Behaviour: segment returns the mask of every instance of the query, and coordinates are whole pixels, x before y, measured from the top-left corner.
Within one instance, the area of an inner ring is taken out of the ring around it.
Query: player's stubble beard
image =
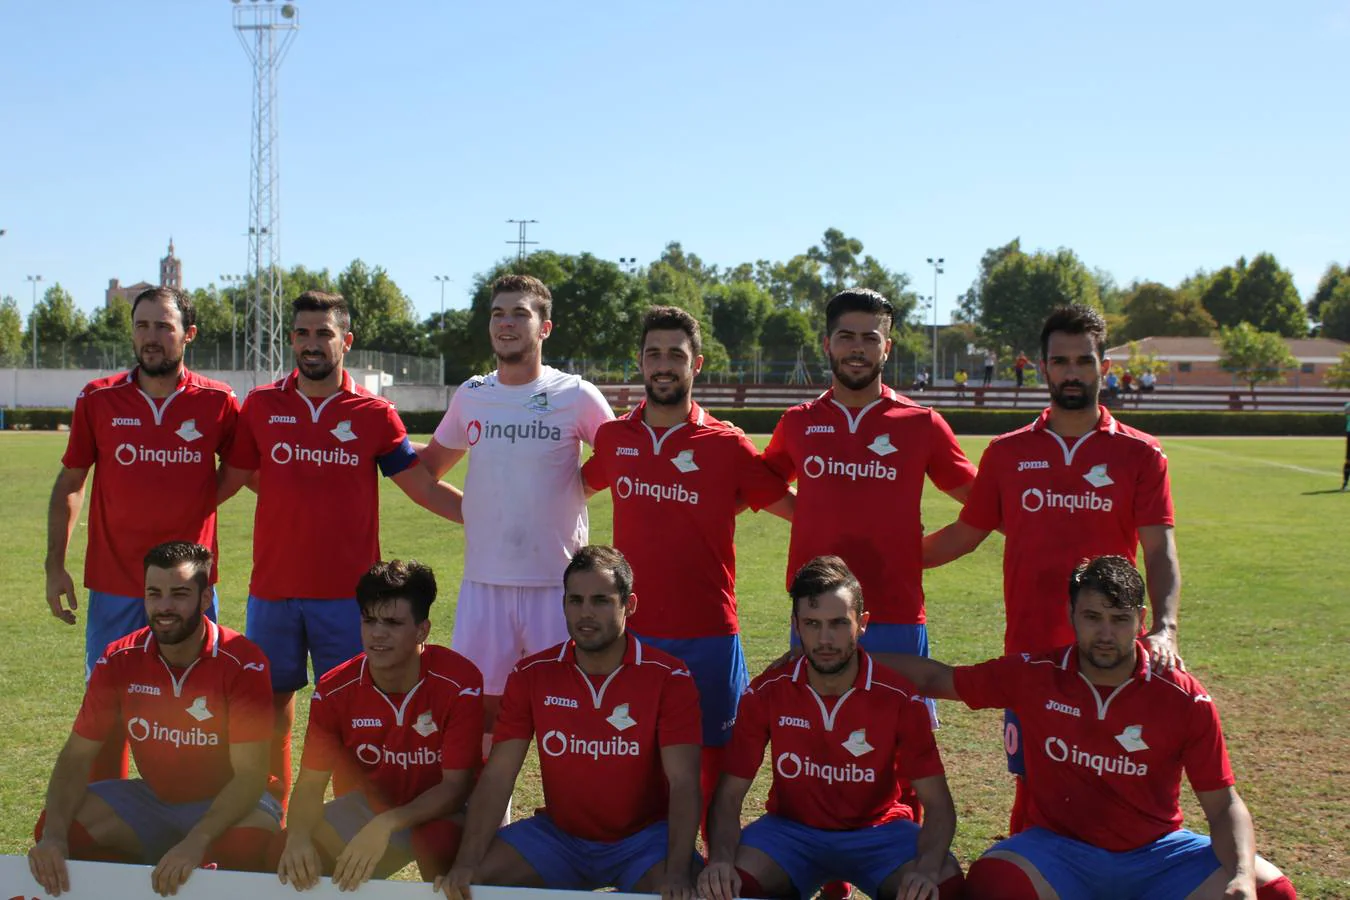
[[[831,373],[846,389],[853,391],[860,391],[869,387],[880,378],[884,365],[884,358],[873,366],[871,370],[860,376],[853,376],[844,367],[845,363],[852,361],[866,362],[865,357],[854,355],[843,357],[837,357],[830,355]]]
[[[657,385],[652,378],[644,381],[644,386],[647,399],[651,404],[663,406],[677,406],[682,405],[691,393],[692,379],[688,381],[677,378],[674,382],[667,385]],[[666,388],[670,391],[664,394],[657,393],[662,388]]]
[[[1098,403],[1101,385],[1100,377],[1088,383],[1076,379],[1068,380],[1049,386],[1050,397],[1053,405],[1067,411],[1075,411],[1085,409]],[[1066,388],[1075,387],[1081,389],[1079,394],[1065,395]]]
[[[199,628],[204,614],[199,604],[195,613],[186,619],[179,619],[177,626],[170,626],[170,630],[161,633],[154,619],[151,620],[152,629],[158,643],[165,646],[172,646],[178,644],[192,636]]]
[[[150,344],[138,349],[136,356],[138,365],[142,373],[149,376],[156,377],[167,375],[177,371],[183,360],[183,356],[172,357],[166,353],[162,345]],[[145,355],[151,349],[158,350],[161,356],[159,364],[148,364],[145,360]]]
[[[336,368],[337,364],[322,355],[308,356],[304,354],[298,354],[296,359],[297,367],[303,376],[312,381],[322,381],[329,377]]]
[[[837,674],[845,669],[856,655],[857,643],[856,639],[850,639],[842,651],[837,661],[833,665],[823,666],[817,662],[811,653],[806,654],[808,664],[820,675],[829,676]]]

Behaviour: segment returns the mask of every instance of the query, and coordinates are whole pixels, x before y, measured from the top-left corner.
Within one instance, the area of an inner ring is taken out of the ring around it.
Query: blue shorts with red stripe
[[[362,652],[360,609],[355,599],[317,599],[293,598],[266,600],[250,595],[247,602],[246,637],[261,648],[271,664],[272,691],[281,693],[297,691],[308,683],[308,662],[312,659],[315,683],[327,672]]]
[[[767,814],[743,828],[741,843],[765,853],[786,873],[800,897],[811,897],[824,884],[835,881],[844,881],[854,884],[869,897],[878,897],[880,887],[891,874],[915,857],[920,826],[905,818],[870,827],[843,831],[817,829],[782,817]]]
[[[721,747],[730,741],[740,698],[750,682],[740,636],[731,635],[684,639],[654,638],[638,635],[642,642],[672,655],[684,662],[694,680],[699,694],[702,725],[702,745],[706,747]]]
[[[502,828],[497,836],[516,850],[552,890],[592,890],[613,886],[621,892],[631,892],[647,872],[665,860],[668,849],[668,827],[665,821],[655,823],[625,838],[612,842],[592,841],[572,836],[558,828],[547,814],[541,812]]]

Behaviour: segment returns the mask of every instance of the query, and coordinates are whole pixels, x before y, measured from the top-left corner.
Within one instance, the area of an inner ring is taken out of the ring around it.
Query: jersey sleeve
[[[73,727],[74,733],[90,740],[101,742],[107,738],[114,725],[120,718],[120,695],[112,665],[104,655],[95,665],[85,691],[82,703]]]
[[[376,454],[376,460],[382,474],[386,477],[391,477],[400,473],[418,463],[418,457],[409,440],[405,426],[393,405],[388,403],[385,408],[385,428],[382,437],[382,449]]]
[[[259,649],[255,659],[244,658],[245,663],[233,677],[226,690],[226,701],[229,712],[228,739],[231,744],[271,740],[273,731],[273,698],[270,676],[267,670],[267,660]]]
[[[441,767],[446,770],[475,770],[480,766],[482,759],[482,742],[484,717],[482,692],[483,684],[481,676],[476,668],[465,666],[465,672],[460,674],[458,692],[450,708],[449,722],[445,723]]]
[[[581,468],[581,476],[585,485],[590,489],[598,492],[611,487],[611,480],[606,463],[611,457],[609,433],[610,429],[603,426],[596,432],[592,453]]]
[[[919,696],[911,696],[909,701],[903,703],[899,712],[900,719],[898,731],[901,736],[896,755],[897,772],[910,781],[928,777],[943,776],[945,772],[932,730],[932,725],[927,706]]]
[[[87,469],[95,464],[97,457],[95,433],[89,410],[89,397],[87,388],[77,396],[73,412],[66,450],[62,458],[62,465],[69,469]]]
[[[738,499],[744,502],[757,511],[780,500],[788,491],[787,482],[768,466],[751,441],[742,433],[738,433],[735,468]]]
[[[975,665],[955,667],[953,671],[954,688],[962,703],[973,709],[994,708],[1015,708],[1026,663],[1020,655],[1002,657]]]
[[[765,750],[771,740],[766,708],[766,698],[751,687],[741,697],[731,742],[723,759],[723,771],[735,777],[753,780],[761,765]]]
[[[463,393],[471,389],[464,383],[452,393],[448,409],[432,435],[437,443],[449,449],[467,450],[469,446],[467,433],[462,418]]]
[[[1134,515],[1137,526],[1174,525],[1174,512],[1170,488],[1170,481],[1166,456],[1161,447],[1155,444],[1148,455],[1140,473],[1134,495]]]
[[[301,768],[319,772],[333,772],[344,755],[343,740],[339,727],[340,713],[335,699],[324,699],[325,686],[321,685],[312,695],[309,708],[309,717],[305,734]]]
[[[1194,791],[1201,792],[1219,790],[1233,785],[1235,781],[1227,752],[1217,708],[1208,694],[1202,693],[1194,696],[1189,711],[1191,718],[1188,740],[1182,752],[1182,763]]]
[[[508,675],[493,733],[493,744],[511,740],[530,740],[534,734],[529,677],[519,670],[514,670]]]
[[[661,747],[687,744],[702,745],[701,717],[698,692],[693,680],[687,669],[678,669],[667,678],[662,690],[658,718],[658,742]]]
[[[770,441],[762,456],[764,462],[772,472],[785,482],[791,482],[795,480],[797,475],[795,464],[790,451],[787,434],[788,428],[789,414],[785,413],[776,426]]]
[[[998,481],[998,470],[994,458],[998,453],[992,443],[984,452],[970,493],[958,517],[960,521],[974,528],[987,532],[996,530],[1003,525],[1001,509],[1001,497]]]
[[[927,465],[927,475],[940,490],[949,491],[962,487],[974,480],[977,471],[965,454],[946,420],[934,410],[931,414],[932,429],[930,453]]]
[[[254,395],[250,395],[243,403],[236,425],[233,438],[226,452],[225,459],[227,465],[238,469],[255,470],[259,468],[261,459],[252,426],[253,413],[257,407]]]
[[[580,385],[577,415],[577,425],[579,437],[588,445],[594,446],[597,431],[603,423],[614,419],[614,415],[609,404],[600,391],[588,381],[582,380]]]

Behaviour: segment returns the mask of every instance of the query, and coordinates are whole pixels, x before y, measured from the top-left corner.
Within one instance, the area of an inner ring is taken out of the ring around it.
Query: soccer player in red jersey
[[[897,662],[897,668],[927,696],[958,700],[973,708],[1010,708],[1020,716],[1026,752],[1029,828],[995,845],[971,867],[967,883],[970,894],[990,900],[1034,900],[1038,898],[1250,898],[1286,900],[1295,896],[1293,886],[1270,864],[1254,854],[1253,821],[1236,791],[1216,708],[1205,686],[1179,668],[1154,668],[1148,646],[1137,638],[1144,623],[1144,582],[1130,561],[1120,556],[1103,556],[1079,564],[1068,577],[1070,618],[1075,636],[1072,644],[1039,654],[1017,653],[977,665],[954,668],[912,655]],[[1183,769],[1197,795],[1211,831],[1208,838],[1183,829],[1179,798]]]
[[[446,872],[458,848],[460,829],[449,817],[462,810],[481,760],[482,714],[482,677],[469,661],[450,649],[426,643],[432,625],[428,613],[438,591],[433,571],[422,564],[395,560],[375,564],[356,585],[364,652],[321,677],[312,698],[301,766],[289,807],[284,850],[276,866],[281,881],[304,891],[328,872],[341,890],[354,890],[371,877],[386,877],[415,859],[426,882]],[[336,799],[323,803],[330,778],[334,783]]]
[[[699,708],[695,684],[681,661],[646,645],[626,631],[626,622],[637,607],[632,571],[622,554],[610,547],[586,546],[577,551],[566,568],[563,604],[570,641],[520,661],[508,678],[489,759],[471,798],[463,840],[452,870],[435,884],[449,899],[470,900],[470,883],[586,890],[612,885],[625,892],[660,893],[667,900],[692,900],[695,867],[694,845],[699,819]],[[545,808],[497,831],[532,737],[537,739]]]
[[[627,626],[645,645],[663,650],[687,664],[699,690],[703,728],[702,782],[705,808],[720,773],[720,755],[731,734],[738,701],[749,681],[739,633],[735,592],[735,519],[745,505],[791,518],[793,497],[784,481],[767,467],[745,434],[715,419],[692,400],[692,385],[703,363],[699,324],[688,312],[674,307],[654,307],[645,315],[639,355],[647,398],[625,417],[601,425],[596,435],[594,452],[581,470],[588,492],[610,489],[613,500],[614,543],[632,565],[642,602]]]
[[[1103,356],[1106,340],[1105,321],[1094,309],[1076,305],[1056,309],[1046,320],[1041,334],[1042,363],[1052,403],[1033,424],[994,439],[985,451],[974,486],[957,521],[924,539],[925,566],[941,565],[973,550],[994,529],[1004,530],[1005,653],[1036,653],[1072,642],[1074,633],[1061,597],[1062,585],[1079,560],[1100,555],[1121,555],[1133,562],[1142,544],[1154,621],[1145,639],[1153,665],[1165,668],[1181,664],[1176,645],[1181,572],[1173,533],[1174,514],[1165,455],[1155,438],[1117,421],[1099,402],[1101,379],[1111,365]],[[1015,716],[1008,715],[1004,735],[1010,770],[1020,779],[1011,828],[1016,832],[1025,821],[1022,746]]]
[[[964,501],[976,472],[941,415],[900,395],[880,381],[891,346],[892,305],[879,293],[865,289],[850,289],[834,295],[827,304],[824,346],[833,374],[831,388],[817,399],[785,411],[764,454],[767,464],[785,478],[798,480],[787,569],[788,584],[801,566],[819,555],[840,555],[861,584],[871,612],[871,624],[861,641],[872,654],[926,653],[928,644],[922,584],[922,526],[920,504],[925,477],[958,501]]]
[[[204,617],[211,600],[210,577],[214,560],[209,548],[189,542],[170,542],[154,548],[144,557],[145,613],[150,625],[110,643],[98,660],[71,733],[54,767],[29,859],[31,872],[44,889],[53,896],[71,888],[66,859],[142,862],[154,866],[150,885],[161,895],[173,894],[204,862],[234,869],[256,870],[281,814],[277,802],[265,793],[271,702],[266,660],[260,649],[241,635]],[[123,721],[141,778],[88,782],[89,768],[105,740],[119,739]]]
[[[870,619],[858,581],[839,557],[820,557],[799,569],[792,582],[793,626],[802,643],[803,657],[759,675],[745,696],[710,817],[710,863],[700,876],[698,896],[715,900],[749,897],[812,896],[820,886],[839,878],[858,885],[871,897],[926,900],[961,896],[961,871],[949,852],[957,819],[925,705],[909,683],[879,664],[857,645]],[[742,804],[770,744],[774,765],[766,815],[741,830]],[[904,803],[899,778],[908,780],[926,809],[922,827],[915,823],[912,809]]]
[[[360,613],[352,592],[358,580],[379,558],[379,470],[415,502],[445,518],[459,522],[461,494],[420,466],[394,405],[356,385],[342,363],[353,342],[347,305],[340,295],[310,291],[293,300],[292,345],[298,368],[280,381],[255,388],[245,400],[221,480],[219,496],[222,503],[255,477],[257,494],[246,632],[269,656],[277,712],[273,772],[285,797],[291,778],[290,753],[295,691],[308,683],[307,660],[312,659],[316,679],[361,652]]]
[[[197,336],[195,308],[189,295],[173,288],[157,287],[138,293],[132,305],[132,337],[137,366],[130,371],[91,382],[77,395],[68,442],[49,505],[46,594],[53,616],[74,625],[77,603],[74,583],[65,566],[69,540],[81,509],[88,472],[94,470],[84,582],[90,593],[86,619],[86,680],[107,644],[146,625],[142,571],[138,564],[150,549],[172,539],[191,539],[216,551],[216,456],[225,453],[235,428],[239,405],[231,386],[189,372],[183,364],[184,350]],[[212,590],[210,617],[215,618],[216,600]]]

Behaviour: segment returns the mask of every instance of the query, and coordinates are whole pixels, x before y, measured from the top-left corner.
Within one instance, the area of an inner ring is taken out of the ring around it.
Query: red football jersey
[[[89,382],[76,399],[63,466],[73,469],[95,468],[88,517],[89,536],[85,562],[84,586],[94,591],[136,598],[144,596],[143,558],[150,549],[169,540],[192,540],[216,551],[216,457],[225,453],[234,434],[240,406],[231,386],[185,371],[177,389],[165,399],[153,399],[139,388],[134,370]],[[214,566],[210,578],[217,581]]]
[[[360,790],[376,813],[407,804],[442,781],[444,770],[476,770],[481,762],[483,726],[482,678],[476,667],[462,655],[442,646],[427,645],[421,655],[421,677],[411,690],[401,695],[386,694],[373,683],[364,652],[324,675],[312,696],[301,767],[334,773],[334,791],[337,796]]]
[[[272,740],[272,690],[263,652],[243,635],[208,620],[200,657],[184,669],[173,668],[163,658],[149,626],[110,643],[94,667],[73,730],[82,737],[101,742],[110,737],[115,723],[124,722],[139,775],[159,799],[169,804],[213,800],[234,775],[229,756],[229,745]]]
[[[1224,789],[1234,783],[1217,710],[1207,691],[1195,678],[1182,671],[1150,672],[1147,649],[1136,642],[1137,664],[1131,677],[1115,689],[1095,686],[1079,671],[1077,648],[1068,645],[1043,655],[1017,654],[954,670],[955,687],[962,701],[973,708],[1008,708],[1018,715],[1026,764],[1030,823],[1109,851],[1127,851],[1146,845],[1182,826],[1179,797],[1183,767],[1194,790],[1202,792]]]
[[[336,599],[353,597],[358,579],[380,558],[378,469],[390,477],[418,462],[394,405],[356,385],[345,371],[340,390],[316,403],[297,389],[298,371],[279,381],[253,389],[245,400],[227,462],[237,468],[259,471],[250,594],[268,600],[291,598]]]
[[[732,741],[724,762],[725,773],[752,780],[760,768],[766,746],[771,746],[773,778],[766,806],[768,812],[820,830],[854,830],[914,816],[911,807],[901,802],[898,777],[911,781],[944,774],[926,705],[907,680],[879,664],[859,648],[859,671],[853,687],[838,697],[820,697],[810,685],[805,657],[760,674],[742,696]]]
[[[920,505],[925,475],[941,490],[952,491],[972,481],[976,473],[941,415],[883,387],[883,397],[855,411],[834,400],[832,389],[813,401],[786,410],[764,454],[767,464],[786,479],[798,481],[786,577],[788,585],[801,565],[820,555],[839,555],[859,580],[872,623],[913,624],[926,622],[922,584],[922,525]]]
[[[669,794],[659,750],[665,746],[702,744],[698,692],[686,667],[677,658],[645,645],[630,633],[623,662],[612,674],[602,678],[585,675],[576,663],[575,648],[571,640],[520,662],[508,678],[494,732],[494,741],[527,740],[536,735],[546,812],[561,831],[586,840],[614,842],[666,818]]]
[[[1116,421],[1104,407],[1097,428],[1071,443],[1047,428],[1049,409],[1035,423],[997,438],[986,449],[971,493],[961,513],[960,520],[985,532],[1002,529],[1006,536],[1003,567],[1006,614],[1005,653],[1039,652],[1075,641],[1067,604],[1069,575],[1083,559],[1116,554],[1135,562],[1139,527],[1174,524],[1166,457],[1155,438]]]
[[[596,434],[593,453],[581,470],[588,486],[597,491],[609,488],[613,497],[614,543],[633,567],[639,604],[628,626],[644,636],[676,639],[730,635],[738,632],[735,591],[736,556],[734,542],[736,514],[745,505],[757,510],[780,500],[787,492],[786,482],[767,467],[747,437],[694,405],[688,420],[659,433],[643,420],[645,401],[625,417],[602,424]]]

